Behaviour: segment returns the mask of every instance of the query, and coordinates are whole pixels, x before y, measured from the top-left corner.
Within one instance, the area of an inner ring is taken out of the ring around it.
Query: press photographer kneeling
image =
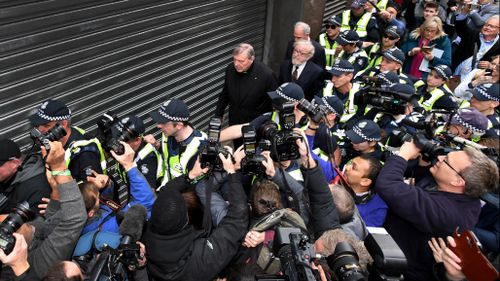
[[[437,162],[427,171],[421,174],[417,181],[417,186],[411,186],[404,181],[404,174],[409,160],[418,158],[421,150],[412,142],[405,142],[401,147],[399,154],[391,157],[387,160],[377,179],[375,190],[389,206],[389,211],[384,226],[403,251],[408,261],[408,269],[404,274],[406,280],[433,280],[432,266],[434,262],[432,254],[427,242],[431,237],[451,235],[457,227],[461,229],[472,229],[477,222],[481,208],[479,196],[488,191],[495,190],[498,184],[499,176],[497,165],[480,151],[466,146],[465,150],[451,152],[446,155],[437,156]],[[434,184],[436,189],[431,191],[422,189],[421,183],[428,183],[430,179]]]

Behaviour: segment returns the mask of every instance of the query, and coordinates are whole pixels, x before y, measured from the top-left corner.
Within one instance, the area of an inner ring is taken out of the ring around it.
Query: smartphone
[[[421,49],[423,51],[430,51],[436,46],[434,45],[429,45],[427,46],[422,46]]]
[[[493,70],[491,69],[486,69],[485,72],[485,74],[483,75],[488,76],[492,76],[492,74]]]

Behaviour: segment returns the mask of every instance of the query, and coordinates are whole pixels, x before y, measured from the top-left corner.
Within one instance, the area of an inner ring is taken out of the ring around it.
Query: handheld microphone
[[[121,244],[127,244],[134,243],[141,238],[142,234],[143,227],[147,217],[147,211],[145,207],[137,204],[130,207],[128,211],[126,212],[123,220],[119,227],[119,231],[122,236]]]

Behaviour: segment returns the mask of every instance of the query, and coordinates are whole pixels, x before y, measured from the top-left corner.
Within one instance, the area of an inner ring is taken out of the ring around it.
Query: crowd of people
[[[146,134],[144,121],[136,116],[117,117],[105,113],[95,133],[71,125],[71,109],[60,100],[50,99],[41,104],[30,118],[34,143],[32,149],[23,155],[16,143],[8,139],[0,139],[0,242],[1,280],[74,280],[111,278],[141,280],[256,280],[254,276],[285,273],[283,255],[279,251],[283,229],[291,228],[306,236],[316,252],[324,257],[331,257],[340,243],[349,242],[359,258],[360,270],[367,277],[373,259],[363,242],[373,231],[384,228],[405,256],[407,265],[399,270],[406,280],[464,280],[467,272],[453,236],[455,232],[473,231],[480,243],[486,262],[497,260],[500,249],[500,229],[498,191],[498,156],[500,148],[499,86],[500,56],[498,45],[500,26],[498,6],[493,0],[470,1],[400,0],[353,0],[341,14],[329,18],[317,40],[311,37],[311,28],[306,22],[296,22],[278,74],[256,59],[253,47],[246,43],[237,44],[225,72],[225,80],[208,130],[204,132],[193,125],[189,108],[184,101],[173,97],[149,113],[161,135]],[[338,278],[323,258],[305,265],[320,281]],[[222,119],[229,125],[219,129]]]

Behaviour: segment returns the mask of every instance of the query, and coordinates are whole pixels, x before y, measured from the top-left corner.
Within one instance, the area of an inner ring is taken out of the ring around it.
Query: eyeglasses
[[[309,55],[309,52],[303,52],[295,49],[294,48],[293,53],[296,53],[303,56]]]
[[[395,37],[394,37],[387,34],[384,34],[384,37],[390,39],[391,40],[395,40],[399,38]]]
[[[465,180],[461,174],[456,169],[452,167],[448,161],[447,161],[445,157],[443,160],[443,162],[451,169],[459,176],[465,181]]]
[[[324,26],[326,27],[325,28],[327,29],[332,28],[330,29],[335,29],[339,26],[333,25],[328,24]]]
[[[500,26],[498,26],[490,24],[485,24],[484,26],[488,28],[499,28]]]

